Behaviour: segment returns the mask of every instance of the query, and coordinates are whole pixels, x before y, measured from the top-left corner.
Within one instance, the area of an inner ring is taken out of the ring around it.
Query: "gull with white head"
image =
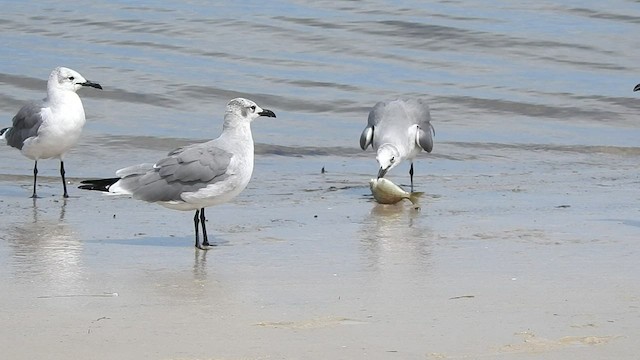
[[[136,199],[158,204],[171,209],[187,211],[195,210],[194,222],[195,228],[195,246],[206,251],[210,245],[208,240],[205,222],[205,208],[230,201],[244,190],[251,178],[254,164],[254,144],[250,125],[252,121],[261,116],[276,117],[273,111],[260,108],[255,102],[242,98],[236,98],[227,103],[222,132],[218,138],[207,142],[190,145],[173,150],[164,158],[153,164],[140,164],[118,170],[115,178],[82,181],[81,189],[106,191],[110,193],[131,195]],[[199,223],[202,228],[202,243],[199,239]]]
[[[0,138],[4,138],[9,146],[19,149],[23,155],[35,161],[33,172],[34,176],[32,197],[37,198],[36,187],[38,170],[37,163],[39,159],[60,158],[60,173],[64,188],[63,197],[68,198],[65,175],[64,162],[64,154],[77,143],[86,120],[82,102],[76,91],[85,86],[102,89],[101,85],[87,80],[76,71],[63,67],[58,67],[51,72],[47,84],[47,97],[40,101],[33,101],[23,106],[13,118],[11,127],[0,130]]]
[[[371,145],[376,152],[376,158],[380,166],[378,174],[378,178],[384,177],[388,171],[397,166],[401,161],[406,160],[411,162],[409,173],[411,181],[411,191],[413,191],[413,159],[423,150],[430,153],[433,148],[433,138],[431,134],[435,135],[435,131],[429,120],[431,120],[429,107],[422,99],[399,99],[387,102],[378,102],[369,113],[368,122],[360,137],[360,147],[364,150]]]

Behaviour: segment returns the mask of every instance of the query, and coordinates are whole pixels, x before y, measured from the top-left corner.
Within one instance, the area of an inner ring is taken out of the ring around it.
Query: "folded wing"
[[[227,170],[233,155],[225,150],[215,147],[197,144],[173,150],[166,158],[159,161],[151,167],[144,164],[119,170],[117,174],[124,177],[119,182],[120,187],[131,193],[134,198],[150,202],[169,201],[182,201],[182,194],[193,192],[220,181],[228,177]]]

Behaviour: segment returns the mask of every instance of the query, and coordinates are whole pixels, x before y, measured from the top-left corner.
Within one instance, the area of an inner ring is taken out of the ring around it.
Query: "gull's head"
[[[256,103],[250,100],[242,98],[235,98],[228,103],[226,108],[226,112],[227,118],[231,118],[243,120],[250,123],[252,121],[261,116],[272,117],[277,117],[273,111],[259,107]]]
[[[50,75],[48,82],[48,87],[61,90],[74,92],[84,86],[90,86],[98,89],[102,89],[101,85],[90,81],[86,79],[79,73],[71,69],[63,67],[55,68]]]
[[[398,148],[392,144],[386,143],[378,147],[376,158],[380,166],[378,178],[384,177],[388,171],[397,165],[400,161],[400,154]]]

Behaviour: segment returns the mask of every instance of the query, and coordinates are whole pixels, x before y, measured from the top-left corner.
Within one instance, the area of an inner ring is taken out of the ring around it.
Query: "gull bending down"
[[[115,178],[82,181],[81,189],[106,191],[111,193],[132,195],[136,199],[159,204],[171,209],[187,211],[195,210],[194,222],[195,228],[195,246],[204,250],[209,249],[205,220],[205,207],[226,203],[234,198],[244,190],[251,178],[254,164],[254,145],[250,125],[253,120],[260,116],[277,117],[271,110],[263,109],[251,100],[236,98],[227,103],[222,133],[218,138],[204,143],[190,145],[173,150],[164,158],[153,164],[140,164],[118,170]],[[202,243],[199,239],[199,223],[202,227]]]
[[[11,127],[0,130],[0,138],[4,138],[9,146],[19,149],[23,155],[35,161],[33,172],[34,177],[32,198],[37,198],[36,187],[38,170],[37,163],[39,159],[60,158],[60,172],[64,190],[63,197],[68,198],[63,158],[66,152],[77,143],[85,123],[85,112],[80,98],[76,93],[81,87],[86,86],[102,89],[99,84],[87,80],[76,71],[63,67],[57,67],[51,72],[47,84],[47,97],[40,101],[33,101],[23,106],[13,118]]]
[[[369,113],[368,122],[360,137],[360,146],[364,151],[370,144],[376,152],[376,158],[380,166],[378,178],[384,177],[387,172],[404,160],[409,160],[411,164],[409,172],[411,181],[411,191],[413,191],[413,159],[423,150],[430,153],[433,148],[433,138],[431,134],[435,135],[435,131],[430,122],[430,113],[429,106],[421,99],[411,99],[405,100],[399,99],[388,102],[378,102]]]

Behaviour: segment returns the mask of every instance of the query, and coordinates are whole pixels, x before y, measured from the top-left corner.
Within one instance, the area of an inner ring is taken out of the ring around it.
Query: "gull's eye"
[[[395,157],[392,157],[390,160],[391,163],[394,163],[395,161]]]
[[[253,111],[251,112],[255,112],[256,108],[256,106],[254,105],[249,108]]]
[[[74,76],[69,76],[68,79],[72,81],[75,79]]]

